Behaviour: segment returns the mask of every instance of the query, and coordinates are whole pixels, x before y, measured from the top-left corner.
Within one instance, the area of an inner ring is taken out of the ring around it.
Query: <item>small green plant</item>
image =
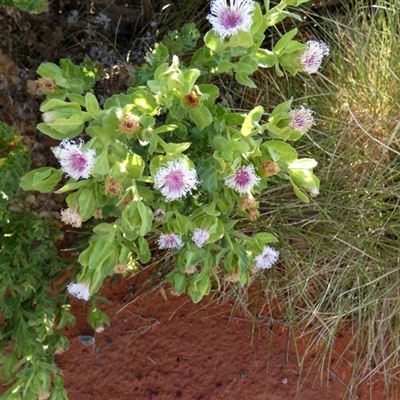
[[[68,346],[68,341],[58,331],[68,323],[73,321],[73,317],[70,313],[65,294],[52,295],[52,285],[59,273],[65,271],[65,265],[58,257],[54,243],[60,234],[53,224],[27,211],[12,212],[11,201],[19,197],[18,187],[21,176],[29,170],[30,160],[28,150],[20,143],[20,137],[15,130],[4,123],[0,123],[0,279],[0,343],[1,347],[0,364],[0,375],[4,384],[8,384],[9,388],[0,396],[3,400],[48,398],[51,394],[52,399],[65,399],[66,395],[58,368],[53,363],[54,352],[65,350]]]
[[[8,6],[15,7],[21,10],[21,11],[25,11],[30,13],[37,14],[47,11],[48,7],[48,0],[0,0],[0,6]]]
[[[313,124],[312,111],[303,107],[293,109],[291,100],[278,104],[268,115],[260,104],[250,111],[237,112],[222,104],[223,94],[215,83],[220,76],[228,76],[240,85],[255,88],[251,75],[261,68],[273,68],[278,75],[316,72],[329,50],[323,42],[313,41],[303,44],[293,39],[297,32],[295,28],[281,37],[270,51],[262,47],[266,31],[288,16],[299,19],[297,15],[286,10],[287,5],[297,6],[305,0],[284,0],[273,8],[264,0],[265,13],[257,2],[243,0],[230,7],[223,0],[212,2],[209,19],[214,28],[205,35],[203,46],[197,49],[186,65],[176,54],[188,51],[195,46],[199,34],[193,25],[184,26],[181,36],[176,33],[166,36],[166,44],[159,44],[147,57],[147,64],[137,70],[135,85],[125,93],[111,96],[101,108],[92,88],[95,82],[95,73],[89,62],[76,66],[67,60],[61,60],[60,66],[47,62],[38,67],[39,83],[46,97],[41,107],[44,121],[37,126],[44,134],[63,141],[53,151],[60,162],[61,169],[46,167],[30,172],[21,179],[21,187],[26,190],[53,191],[65,173],[71,178],[55,193],[71,192],[67,198],[68,208],[62,211],[62,221],[75,227],[92,218],[102,219],[93,230],[89,245],[78,257],[83,268],[77,277],[78,285],[69,288],[71,293],[86,300],[98,291],[106,277],[115,273],[134,271],[138,263],[147,263],[151,258],[150,243],[155,241],[160,249],[176,251],[176,266],[166,277],[176,294],[187,292],[196,303],[210,292],[213,280],[219,288],[221,278],[244,285],[250,282],[253,273],[271,267],[279,253],[268,245],[278,241],[273,232],[259,231],[250,236],[234,228],[240,218],[246,217],[253,221],[258,218],[258,197],[269,185],[290,184],[301,201],[307,202],[319,193],[319,179],[312,173],[317,161],[309,158],[300,158],[291,144],[305,134]],[[84,132],[89,136],[89,141],[73,140]]]

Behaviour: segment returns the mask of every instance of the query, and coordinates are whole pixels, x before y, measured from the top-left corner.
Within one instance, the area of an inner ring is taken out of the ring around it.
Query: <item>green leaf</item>
[[[47,193],[51,191],[57,183],[61,180],[63,173],[62,171],[51,167],[41,167],[41,168],[31,171],[21,178],[20,187],[25,190],[37,190],[43,193]]]
[[[289,43],[296,35],[298,31],[296,28],[295,28],[284,34],[274,47],[273,50],[274,53],[279,54]]]
[[[160,143],[166,153],[172,155],[184,152],[186,150],[190,147],[191,143],[187,142],[177,143],[166,143],[162,140]]]
[[[257,86],[254,82],[254,81],[249,78],[249,76],[243,73],[236,73],[235,76],[237,82],[245,86],[247,86],[251,88],[257,88]]]
[[[310,201],[306,194],[300,190],[300,188],[294,183],[292,179],[290,179],[290,181],[293,187],[294,191],[294,192],[299,199],[305,203],[309,203]]]
[[[278,140],[271,140],[266,142],[261,146],[266,147],[273,161],[284,161],[290,163],[297,159],[298,155],[295,149],[290,145],[282,141]]]
[[[99,106],[98,102],[95,96],[91,93],[87,93],[85,97],[85,105],[86,109],[92,118],[94,119],[98,118],[101,114],[101,110]]]
[[[110,172],[110,168],[108,160],[108,149],[106,148],[101,154],[96,157],[96,161],[94,166],[93,169],[93,173],[101,175],[106,175]]]
[[[143,237],[139,237],[138,240],[139,252],[138,256],[140,261],[142,264],[146,264],[150,260],[151,256],[151,254],[149,246],[147,240]]]
[[[252,134],[258,133],[258,129],[254,129],[254,124],[259,122],[262,116],[264,110],[262,106],[258,106],[249,113],[246,116],[241,129],[241,134],[246,137],[250,136]]]

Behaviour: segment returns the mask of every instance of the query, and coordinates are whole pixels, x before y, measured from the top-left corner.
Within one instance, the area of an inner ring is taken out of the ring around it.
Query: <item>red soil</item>
[[[167,299],[158,291],[125,303],[119,301],[131,295],[130,280],[122,280],[114,286],[106,285],[99,294],[110,299],[103,309],[111,317],[111,326],[101,333],[94,333],[86,321],[85,303],[72,300],[74,314],[78,316],[77,325],[65,332],[71,342],[70,350],[56,357],[56,362],[63,371],[70,400],[148,400],[201,400],[227,399],[238,400],[338,400],[345,399],[372,400],[395,399],[397,395],[385,395],[383,382],[376,376],[362,382],[352,391],[347,387],[351,378],[353,353],[345,350],[351,332],[346,331],[337,338],[331,360],[322,368],[314,361],[318,358],[317,350],[308,353],[302,366],[300,360],[305,351],[307,338],[292,341],[288,328],[266,316],[255,324],[239,310],[234,311],[231,304],[217,304],[204,301],[194,306],[187,296],[175,297],[169,294]],[[95,345],[85,345],[78,340],[78,335],[94,335]]]

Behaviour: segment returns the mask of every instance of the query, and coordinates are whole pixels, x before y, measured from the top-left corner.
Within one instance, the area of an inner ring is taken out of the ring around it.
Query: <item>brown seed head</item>
[[[120,124],[120,130],[124,133],[131,135],[138,131],[140,124],[139,116],[138,118],[135,114],[128,113],[127,115],[126,113]]]
[[[41,78],[37,80],[37,85],[39,89],[40,90],[44,93],[53,93],[56,91],[57,87],[57,86],[54,80],[50,78]]]
[[[194,91],[193,90],[190,94],[183,97],[185,104],[190,108],[195,108],[198,106],[199,102],[199,98],[198,94]]]
[[[120,196],[122,192],[122,186],[121,182],[115,180],[111,177],[107,177],[106,181],[105,182],[105,193],[110,196]]]
[[[280,172],[279,166],[274,162],[272,161],[268,161],[262,165],[262,167],[266,177],[270,177],[275,175]]]
[[[226,274],[224,277],[225,281],[233,283],[239,282],[240,281],[240,277],[238,273],[234,272],[233,272]]]
[[[71,225],[72,226],[76,228],[80,228],[82,225],[82,219],[77,209],[73,207],[61,210],[61,221],[65,224]]]
[[[101,208],[97,208],[97,210],[96,208],[93,215],[95,219],[103,219],[102,209]]]
[[[193,267],[186,268],[184,271],[184,273],[188,274],[192,274],[196,272],[197,270],[196,266],[191,266]]]
[[[49,391],[43,389],[39,392],[38,396],[38,400],[45,400],[49,398],[51,394]]]
[[[255,207],[256,203],[256,201],[253,196],[249,195],[251,196],[244,197],[246,198],[241,198],[240,201],[241,206],[243,209],[244,210],[250,209]]]
[[[248,210],[248,219],[253,222],[257,220],[259,218],[260,214],[260,213],[257,209],[253,208],[252,208]]]
[[[126,264],[122,263],[117,263],[114,268],[114,273],[118,274],[122,274],[126,272],[128,267],[127,266]]]

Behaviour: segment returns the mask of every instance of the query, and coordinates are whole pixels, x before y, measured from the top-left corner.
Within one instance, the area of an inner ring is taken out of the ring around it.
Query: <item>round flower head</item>
[[[300,107],[299,109],[294,109],[289,112],[289,127],[296,131],[300,132],[301,134],[305,134],[311,128],[314,123],[314,119],[312,115],[313,111],[304,107]]]
[[[225,179],[225,183],[228,187],[233,189],[240,193],[244,194],[245,193],[249,193],[252,188],[259,183],[261,179],[255,173],[254,167],[251,163],[250,165],[242,167],[235,172],[235,174],[229,176]]]
[[[276,250],[266,245],[263,249],[262,253],[254,258],[254,262],[255,262],[257,268],[262,269],[270,269],[274,263],[278,260],[279,256],[279,252]]]
[[[210,233],[206,230],[198,228],[196,228],[192,237],[192,241],[199,247],[204,247],[202,246],[206,243],[210,236]]]
[[[300,63],[304,71],[309,74],[316,73],[321,65],[324,56],[329,56],[330,50],[327,44],[321,41],[310,40],[306,44],[306,49],[303,53],[300,58]]]
[[[164,210],[159,208],[160,209],[155,210],[154,215],[154,220],[158,222],[162,221],[165,215],[165,211]]]
[[[73,208],[69,208],[61,210],[61,221],[65,224],[70,225],[76,228],[80,228],[82,225],[82,220],[81,216],[76,208],[72,207]]]
[[[68,292],[75,297],[79,299],[81,299],[87,301],[90,299],[89,288],[87,285],[81,283],[77,283],[71,282],[67,287]]]
[[[195,169],[189,169],[183,160],[179,158],[179,160],[168,162],[166,167],[160,167],[154,177],[154,185],[155,189],[159,189],[167,202],[182,198],[198,185],[197,174]]]
[[[81,139],[78,145],[75,142],[67,140],[63,140],[60,145],[54,148],[53,152],[60,162],[62,170],[69,176],[77,180],[81,178],[86,179],[90,177],[95,161],[95,152],[92,148],[85,151],[81,150],[83,142]]]
[[[224,40],[226,36],[230,36],[236,34],[240,31],[249,31],[252,24],[252,13],[254,9],[254,0],[229,0],[229,6],[228,4],[228,0],[212,0],[211,4],[210,13],[207,18],[211,23],[216,34],[220,36],[221,40]]]
[[[158,237],[157,244],[158,244],[160,249],[179,249],[183,247],[184,245],[182,240],[179,236],[172,233],[171,234],[167,234],[161,233],[159,239]]]

